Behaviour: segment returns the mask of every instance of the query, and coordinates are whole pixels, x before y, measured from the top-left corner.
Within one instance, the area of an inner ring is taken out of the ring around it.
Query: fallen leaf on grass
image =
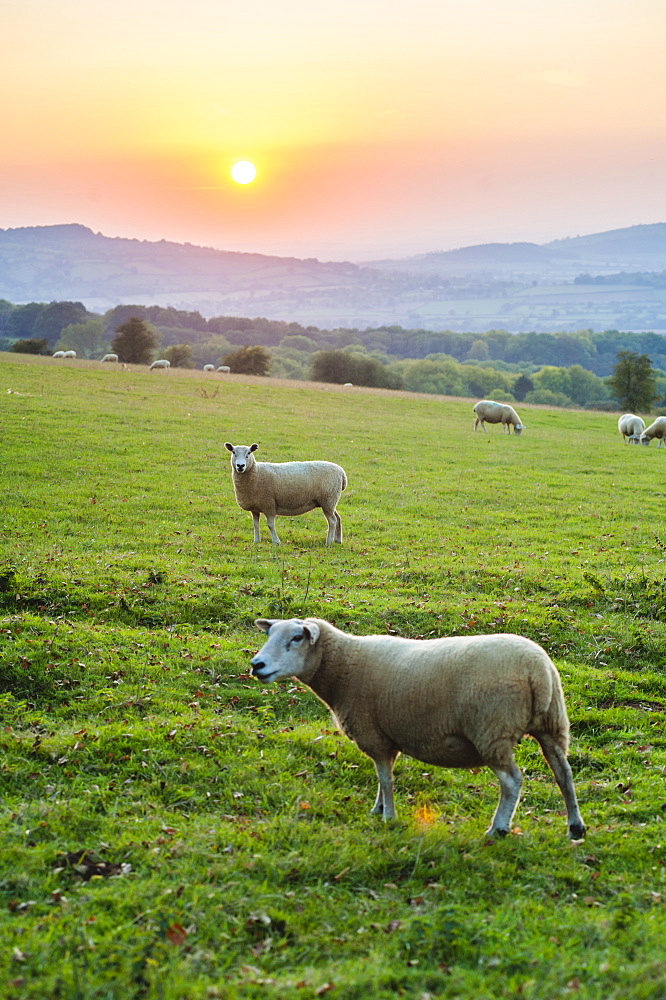
[[[315,991],[315,996],[322,996],[326,993],[334,988],[335,984],[331,982],[327,982],[318,987]]]
[[[168,940],[173,946],[179,946],[183,944],[187,936],[187,931],[182,925],[175,923],[167,927],[165,933]]]

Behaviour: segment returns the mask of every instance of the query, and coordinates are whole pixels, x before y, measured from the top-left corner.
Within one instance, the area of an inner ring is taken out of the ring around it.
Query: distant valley
[[[504,329],[515,332],[625,329],[666,333],[666,223],[655,223],[539,244],[529,243],[494,243],[360,265],[350,262],[324,262],[221,250],[165,241],[155,242],[107,237],[78,224],[0,230],[0,297],[15,303],[75,300],[98,312],[122,303],[166,305],[210,315],[261,316],[325,328],[395,325],[430,330],[477,331]]]

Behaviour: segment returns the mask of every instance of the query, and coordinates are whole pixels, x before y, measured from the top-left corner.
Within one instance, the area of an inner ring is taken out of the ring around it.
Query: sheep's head
[[[246,472],[253,466],[255,461],[252,453],[258,448],[258,444],[254,443],[249,446],[235,446],[228,442],[225,442],[225,448],[231,452],[231,460],[232,470],[238,474],[242,474]]]
[[[318,669],[320,658],[320,652],[317,647],[320,631],[319,626],[315,620],[294,618],[286,620],[256,619],[255,626],[267,634],[267,639],[261,650],[250,660],[253,675],[263,682],[268,682],[290,677],[297,677],[307,682]]]
[[[646,436],[643,432],[640,437],[639,441],[641,445],[649,446],[651,439]]]
[[[524,424],[523,426],[522,422],[514,425],[514,432],[517,436],[518,435],[522,432],[522,430],[526,429]]]

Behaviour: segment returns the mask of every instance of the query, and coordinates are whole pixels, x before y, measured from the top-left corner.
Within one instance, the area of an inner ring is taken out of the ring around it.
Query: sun
[[[231,169],[231,175],[234,181],[239,184],[250,184],[256,177],[257,172],[254,164],[247,160],[243,160],[235,163]]]

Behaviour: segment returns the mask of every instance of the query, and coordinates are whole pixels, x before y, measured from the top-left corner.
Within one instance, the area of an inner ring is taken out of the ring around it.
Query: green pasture
[[[472,401],[175,371],[161,373],[0,354],[0,994],[8,1000],[163,1000],[339,998],[661,1000],[666,997],[666,592],[664,588],[666,456],[662,449],[623,446],[614,414],[518,407],[527,429],[521,437],[472,433]],[[396,768],[398,822],[386,824],[368,814],[376,793],[373,765],[336,731],[324,707],[297,682],[263,686],[249,676],[248,660],[262,642],[255,617],[321,616],[350,631],[416,636],[516,631],[542,643],[560,668],[572,726],[571,762],[588,835],[582,844],[568,841],[562,800],[536,745],[527,738],[516,753],[526,778],[512,836],[493,844],[484,837],[499,793],[492,773],[438,770],[402,757]],[[260,444],[259,460],[328,459],[344,465],[350,482],[340,504],[344,545],[324,548],[326,523],[320,511],[277,523],[284,545],[252,544],[252,518],[235,505],[225,441]]]

